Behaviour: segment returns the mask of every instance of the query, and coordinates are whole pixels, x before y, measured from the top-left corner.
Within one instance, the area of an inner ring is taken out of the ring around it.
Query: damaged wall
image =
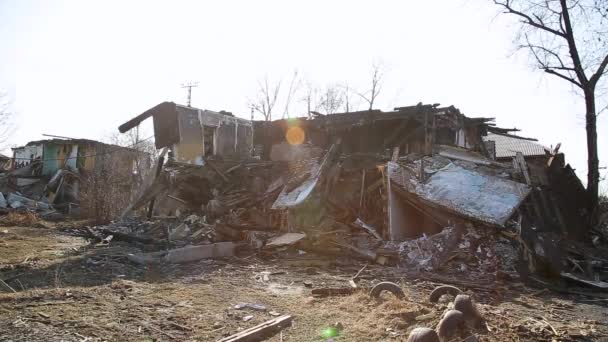
[[[487,133],[488,122],[492,122],[493,118],[468,118],[455,107],[438,107],[438,105],[420,105],[396,108],[391,112],[374,110],[326,115],[317,115],[313,119],[303,118],[282,119],[270,122],[260,121],[254,122],[255,131],[254,144],[264,146],[264,159],[272,159],[271,152],[274,146],[283,144],[288,140],[287,135],[294,126],[302,130],[304,134],[303,142],[325,149],[340,140],[343,153],[384,153],[398,147],[403,154],[414,153],[430,154],[433,145],[438,143],[474,149],[486,154],[482,136]]]
[[[198,112],[190,109],[179,106],[176,106],[179,129],[179,142],[173,145],[173,153],[176,161],[194,164],[198,165],[202,165],[203,161],[203,138]]]
[[[198,165],[202,165],[204,157],[214,155],[225,157],[234,157],[245,158],[251,156],[253,148],[253,135],[251,121],[238,118],[227,112],[217,112],[178,105],[172,102],[163,102],[123,124],[119,127],[119,131],[123,133],[135,127],[148,117],[153,117],[156,148],[171,147],[173,156],[176,161]]]
[[[38,159],[42,159],[43,153],[43,144],[34,144],[32,145],[28,145],[21,147],[13,148],[13,158],[15,159],[14,168],[20,168],[28,165],[34,160]]]

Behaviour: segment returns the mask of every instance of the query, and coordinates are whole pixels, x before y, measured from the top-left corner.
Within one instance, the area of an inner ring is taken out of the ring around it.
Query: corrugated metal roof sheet
[[[474,169],[468,169],[463,166],[451,163],[437,171],[424,183],[420,183],[407,169],[396,163],[389,161],[387,169],[389,177],[389,187],[396,186],[417,196],[421,199],[442,207],[460,216],[476,220],[492,225],[503,226],[530,192],[530,188],[525,184],[495,176],[484,174]]]
[[[489,134],[482,139],[485,141],[494,141],[496,153],[496,158],[507,158],[516,156],[516,152],[520,152],[525,156],[544,156],[547,148],[536,142],[511,136],[491,133],[487,133]]]

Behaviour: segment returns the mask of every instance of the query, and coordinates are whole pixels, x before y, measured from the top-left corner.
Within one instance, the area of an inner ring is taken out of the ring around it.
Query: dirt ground
[[[125,255],[140,250],[133,246],[112,242],[108,245],[91,246],[84,239],[71,236],[58,228],[0,227],[0,278],[7,283],[0,286],[0,341],[213,341],[261,323],[279,314],[294,315],[293,326],[284,330],[270,341],[405,341],[410,330],[420,326],[435,327],[441,314],[448,308],[448,297],[434,305],[428,302],[428,294],[438,284],[421,277],[406,276],[399,268],[370,265],[361,273],[360,291],[350,295],[319,298],[311,296],[311,288],[348,287],[348,281],[365,263],[346,262],[307,255],[291,258],[261,260],[257,255],[219,260],[209,260],[178,266],[160,265],[144,267],[130,263]],[[472,285],[464,289],[477,301],[480,311],[487,322],[487,329],[464,331],[453,341],[460,341],[473,333],[482,341],[608,341],[608,301],[604,298],[562,295],[536,288],[528,288],[517,282],[506,282],[490,288]],[[404,290],[407,299],[401,301],[388,293],[377,299],[370,298],[366,289],[373,284],[385,280],[397,282]],[[261,304],[264,308],[234,308],[239,303]],[[327,332],[337,332],[339,336],[328,336]]]

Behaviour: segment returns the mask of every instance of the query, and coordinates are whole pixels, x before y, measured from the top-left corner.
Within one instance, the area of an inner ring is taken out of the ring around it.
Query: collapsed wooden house
[[[315,114],[313,118],[291,118],[269,122],[238,119],[228,113],[207,111],[164,102],[120,126],[121,132],[131,129],[148,117],[153,117],[157,148],[168,148],[169,162],[202,165],[209,161],[210,173],[220,173],[223,184],[230,179],[220,170],[230,170],[252,159],[285,164],[288,175],[258,175],[256,180],[264,189],[275,185],[278,178],[284,179],[276,201],[269,209],[290,211],[285,224],[292,230],[305,223],[296,220],[297,212],[312,211],[310,199],[316,198],[316,210],[328,205],[343,206],[344,212],[371,223],[385,240],[399,240],[438,232],[447,224],[469,221],[478,225],[502,227],[517,213],[526,227],[541,231],[552,231],[580,237],[586,233],[585,201],[582,185],[557,149],[552,151],[528,139],[512,135],[517,130],[496,127],[493,118],[469,118],[453,106],[423,105],[400,107],[390,112],[376,110],[326,115]],[[190,209],[205,207],[214,196],[209,193],[221,190],[218,185],[205,181],[207,189],[201,196],[183,190],[170,196],[193,203]],[[319,187],[325,187],[324,200],[319,200]],[[320,224],[321,220],[311,220],[308,212],[308,224]],[[581,199],[573,204],[572,196]],[[168,200],[176,207],[181,204]],[[326,191],[330,187],[337,191]]]
[[[13,148],[13,153],[11,170],[4,175],[6,183],[0,190],[9,196],[8,205],[16,209],[19,206],[35,209],[41,208],[45,210],[59,209],[70,213],[73,208],[79,208],[84,193],[94,192],[101,194],[110,187],[109,181],[123,192],[127,198],[131,187],[137,184],[135,178],[137,172],[141,172],[150,165],[150,155],[132,148],[109,144],[87,139],[48,139],[30,142],[23,146]]]

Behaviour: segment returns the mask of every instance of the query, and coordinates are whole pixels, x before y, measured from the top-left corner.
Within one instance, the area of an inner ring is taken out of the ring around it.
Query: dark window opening
[[[207,156],[214,155],[215,149],[214,143],[215,129],[214,127],[204,126],[203,129],[203,140],[204,152],[204,156]]]

